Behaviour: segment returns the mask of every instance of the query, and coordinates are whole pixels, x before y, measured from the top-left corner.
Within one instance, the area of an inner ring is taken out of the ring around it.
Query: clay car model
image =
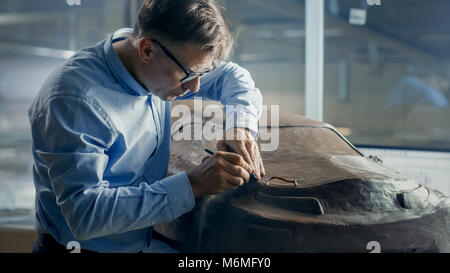
[[[450,202],[448,197],[438,191],[418,184],[406,176],[384,166],[378,158],[365,156],[331,125],[311,120],[299,115],[280,113],[279,134],[279,147],[275,151],[261,152],[266,172],[260,183],[253,179],[240,188],[220,194],[203,196],[197,199],[195,207],[192,211],[171,222],[155,225],[155,231],[175,242],[179,251],[200,252],[367,252],[374,249],[383,252],[450,252]],[[203,148],[216,149],[217,141],[195,140],[172,141],[169,174],[186,171],[198,164],[208,155]],[[195,128],[191,122],[174,123],[173,134]],[[209,119],[203,117],[203,124]]]

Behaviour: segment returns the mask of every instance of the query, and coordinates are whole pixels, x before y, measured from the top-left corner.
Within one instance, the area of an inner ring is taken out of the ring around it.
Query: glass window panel
[[[450,68],[449,64],[450,50],[450,33],[447,29],[450,25],[450,2],[446,0],[399,0],[381,1],[381,5],[368,5],[366,0],[325,0],[325,47],[324,120],[342,129],[352,142],[358,145],[405,147],[425,149],[450,150],[450,124],[448,120],[450,116],[449,102],[450,98]]]
[[[285,0],[281,1],[271,0],[258,0],[236,1],[223,1],[226,9],[224,14],[233,33],[237,38],[236,45],[231,60],[239,64],[249,70],[257,86],[262,92],[264,99],[264,104],[281,105],[283,111],[300,114],[304,114],[304,73],[305,29],[304,24],[305,0]]]
[[[74,5],[70,7],[65,0],[42,0],[38,1],[20,0],[2,0],[0,7],[0,209],[29,208],[34,208],[34,187],[32,181],[32,173],[31,138],[27,110],[42,84],[50,73],[69,56],[76,50],[96,43],[118,28],[131,26],[138,7],[142,1],[132,0],[80,0],[81,6]]]

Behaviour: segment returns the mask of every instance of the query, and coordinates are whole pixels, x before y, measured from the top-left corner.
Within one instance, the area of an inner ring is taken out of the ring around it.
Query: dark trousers
[[[71,249],[66,249],[66,247],[60,244],[49,234],[38,234],[38,235],[37,239],[33,242],[31,253],[69,253],[73,250]],[[80,249],[80,253],[88,254],[92,254],[97,253],[97,252],[86,250]]]
[[[68,249],[64,246],[60,244],[49,234],[38,234],[37,239],[33,243],[31,253],[70,253],[73,249]],[[152,234],[152,238],[158,240],[162,241],[171,247],[176,251],[179,251],[180,246],[177,242],[170,239],[160,234],[153,230]],[[99,252],[97,252],[81,249],[79,253],[91,254],[95,254]],[[139,253],[143,253],[141,250]]]

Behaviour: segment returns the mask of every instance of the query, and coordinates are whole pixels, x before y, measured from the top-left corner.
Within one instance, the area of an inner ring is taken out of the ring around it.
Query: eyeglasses
[[[154,39],[151,39],[151,41],[156,43],[171,60],[187,75],[180,80],[181,83],[185,83],[190,81],[198,77],[201,77],[206,74],[216,69],[217,68],[216,63],[216,61],[213,62],[213,64],[212,68],[199,72],[191,72],[183,67],[179,61],[171,54],[169,50],[164,47],[161,43]]]

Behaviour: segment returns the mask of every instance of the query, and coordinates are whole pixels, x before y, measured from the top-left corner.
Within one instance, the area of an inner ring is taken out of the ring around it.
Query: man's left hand
[[[261,177],[265,175],[265,172],[259,149],[256,141],[253,137],[249,130],[244,128],[230,128],[226,133],[225,140],[218,141],[217,147],[219,151],[235,152],[242,156],[245,161],[253,168],[255,177],[259,182],[261,179]]]

